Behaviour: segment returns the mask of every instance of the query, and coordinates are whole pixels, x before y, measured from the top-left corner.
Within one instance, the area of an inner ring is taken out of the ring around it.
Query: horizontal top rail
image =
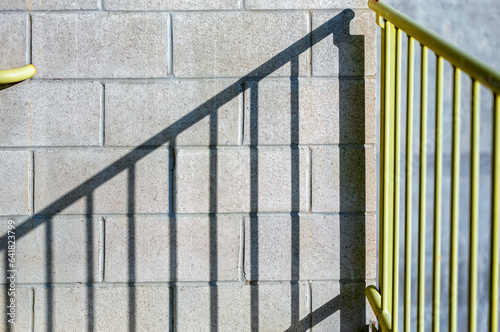
[[[31,64],[25,66],[13,69],[4,70],[0,70],[0,84],[6,84],[19,82],[25,80],[34,76],[36,72],[36,68]]]
[[[500,73],[480,61],[439,36],[388,5],[377,0],[369,0],[368,3],[369,8],[382,17],[404,31],[409,35],[433,51],[438,55],[444,58],[454,66],[459,68],[464,72],[485,85],[495,93],[500,95]]]

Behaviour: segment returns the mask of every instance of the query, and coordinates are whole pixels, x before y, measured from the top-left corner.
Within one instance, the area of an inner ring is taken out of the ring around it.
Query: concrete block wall
[[[376,228],[375,120],[376,26],[364,0],[310,1],[210,0],[199,1],[89,0],[61,1],[19,0],[0,3],[0,65],[2,69],[33,63],[38,71],[34,79],[10,86],[0,86],[0,219],[2,286],[0,331],[364,331],[374,318],[363,294],[365,286],[375,282]],[[9,300],[7,233],[12,222],[16,227],[16,325],[9,325],[5,311]]]

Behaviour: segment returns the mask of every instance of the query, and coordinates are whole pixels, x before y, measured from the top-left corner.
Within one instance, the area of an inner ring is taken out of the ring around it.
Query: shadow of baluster
[[[258,285],[259,273],[259,263],[258,252],[259,243],[258,239],[259,235],[258,218],[258,187],[259,183],[258,174],[258,132],[259,128],[258,123],[258,81],[250,82],[250,124],[249,128],[251,128],[250,135],[250,196],[251,200],[250,205],[250,240],[251,246],[250,251],[251,255],[250,262],[250,277],[251,283],[250,292],[251,331],[259,331],[259,289]]]
[[[87,248],[86,252],[87,264],[87,310],[88,314],[87,327],[88,331],[94,331],[94,325],[95,321],[94,316],[95,315],[94,308],[94,265],[93,248],[94,238],[93,215],[93,191],[86,196],[86,238]]]
[[[128,168],[128,176],[127,180],[128,190],[128,207],[127,211],[128,227],[128,250],[129,254],[128,261],[128,272],[129,276],[128,293],[128,306],[129,312],[128,323],[130,332],[136,332],[136,296],[134,284],[136,280],[135,261],[136,263],[136,248],[135,216],[135,164],[131,164]]]
[[[217,182],[217,156],[218,112],[216,105],[210,105],[210,155],[210,162],[209,166],[210,170],[210,181],[209,216],[209,253],[210,261],[210,301],[211,305],[210,312],[210,321],[211,331],[218,331],[218,291],[216,282],[218,279],[218,264],[217,241],[217,189],[218,191]]]
[[[291,97],[290,106],[290,123],[291,173],[291,238],[291,291],[290,295],[291,315],[291,326],[298,324],[300,317],[299,307],[300,307],[299,281],[300,277],[300,218],[298,214],[300,210],[300,173],[299,136],[299,83],[298,79],[299,69],[299,59],[297,54],[291,59],[290,88]]]

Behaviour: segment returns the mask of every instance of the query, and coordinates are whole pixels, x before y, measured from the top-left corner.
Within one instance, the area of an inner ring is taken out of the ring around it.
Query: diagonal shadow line
[[[316,325],[320,323],[329,317],[336,312],[340,310],[342,305],[342,300],[341,295],[337,295],[336,297],[330,300],[306,316],[298,322],[293,322],[291,326],[283,332],[305,332]],[[311,323],[310,327],[309,325],[310,321]]]
[[[244,92],[248,87],[242,83],[249,79],[260,81],[297,57],[309,48],[335,33],[334,28],[343,25],[347,25],[354,17],[354,12],[350,9],[346,9],[318,27],[243,77],[172,124],[159,132],[95,175],[59,198],[34,215],[53,215],[85,196],[91,193],[101,185],[113,178],[154,151],[159,146],[173,141],[178,135],[198,122],[237,96],[242,92],[241,86]],[[17,240],[43,223],[39,223],[31,229],[22,226],[30,222],[31,216],[18,225]],[[0,250],[7,250],[7,234],[0,238]]]

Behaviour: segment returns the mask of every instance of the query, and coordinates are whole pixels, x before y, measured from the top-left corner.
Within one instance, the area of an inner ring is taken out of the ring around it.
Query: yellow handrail
[[[443,139],[446,135],[443,121],[444,107],[444,88],[443,63],[446,59],[453,67],[451,125],[447,130],[453,131],[452,140],[450,226],[449,300],[448,325],[451,332],[457,332],[458,274],[458,232],[460,161],[460,119],[462,115],[460,109],[460,73],[468,74],[472,81],[471,99],[470,185],[468,301],[468,331],[477,331],[478,319],[478,275],[479,201],[480,185],[479,181],[480,127],[480,84],[485,85],[493,94],[493,126],[491,212],[491,221],[489,321],[489,331],[499,332],[498,322],[500,263],[500,73],[496,71],[387,5],[376,0],[369,0],[368,5],[377,14],[376,22],[382,30],[381,39],[380,114],[380,203],[379,288],[370,285],[365,292],[383,332],[398,331],[399,265],[400,186],[401,132],[401,90],[402,31],[408,36],[408,45],[406,111],[406,172],[405,187],[404,286],[403,324],[405,331],[409,331],[411,324],[411,297],[412,183],[413,137],[414,41],[420,42],[420,128],[418,202],[418,217],[416,325],[418,331],[423,332],[426,328],[425,298],[426,294],[426,240],[432,240],[433,250],[432,261],[432,309],[431,318],[432,330],[438,332],[440,327],[441,287],[441,236],[443,232],[441,221],[443,177]],[[428,191],[426,187],[427,180],[428,102],[429,91],[428,54],[432,51],[436,57],[435,106],[435,129],[433,205],[433,239],[427,239],[426,226]]]
[[[452,64],[482,83],[487,87],[500,95],[500,73],[488,66],[484,64],[475,58],[421,25],[415,22],[408,17],[384,3],[374,0],[368,0],[368,7],[385,19],[404,31],[410,36],[433,51],[438,55],[444,58]]]
[[[34,76],[36,72],[36,68],[31,64],[25,66],[13,69],[5,70],[0,70],[0,84],[6,84],[19,82],[25,80]]]

